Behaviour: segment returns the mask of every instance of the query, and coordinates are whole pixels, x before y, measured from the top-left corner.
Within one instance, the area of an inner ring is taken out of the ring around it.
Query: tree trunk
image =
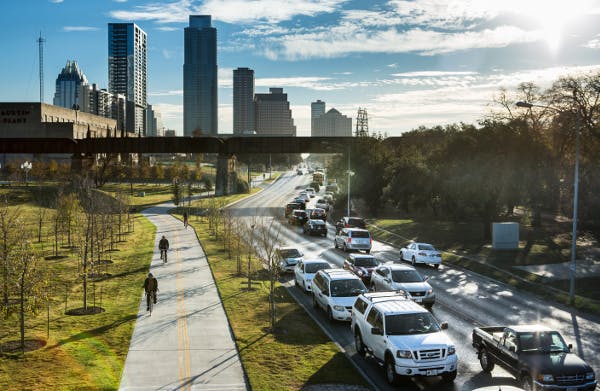
[[[23,355],[25,351],[25,327],[24,322],[25,312],[24,308],[25,294],[25,288],[24,284],[25,276],[25,272],[24,270],[21,276],[20,297],[20,345]]]

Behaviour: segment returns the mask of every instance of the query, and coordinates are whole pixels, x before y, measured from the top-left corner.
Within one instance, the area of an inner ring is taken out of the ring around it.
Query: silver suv
[[[368,254],[370,253],[372,245],[372,239],[369,230],[357,228],[343,228],[337,232],[334,241],[335,248],[342,248],[346,252],[353,250],[364,250]]]
[[[351,321],[352,307],[357,296],[367,291],[366,287],[358,276],[344,269],[324,269],[317,272],[311,283],[311,287],[313,298],[313,304],[316,308],[320,307],[327,312],[327,316],[330,321],[338,320],[343,321]]]

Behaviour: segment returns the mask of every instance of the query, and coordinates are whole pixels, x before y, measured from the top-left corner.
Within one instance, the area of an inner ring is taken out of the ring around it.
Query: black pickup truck
[[[487,372],[491,372],[496,363],[517,378],[522,388],[528,391],[593,391],[596,387],[595,373],[591,367],[580,358],[571,352],[572,345],[567,345],[559,333],[547,327],[539,325],[521,325],[517,326],[498,326],[475,328],[472,335],[472,345],[476,350],[482,369]]]

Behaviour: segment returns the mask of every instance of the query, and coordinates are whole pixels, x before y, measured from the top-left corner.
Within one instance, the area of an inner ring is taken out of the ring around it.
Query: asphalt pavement
[[[230,327],[216,286],[204,252],[192,227],[184,228],[182,222],[167,213],[174,206],[171,202],[141,212],[157,227],[154,252],[149,271],[158,279],[158,301],[151,314],[146,309],[146,301],[140,285],[140,305],[134,330],[120,383],[119,390],[245,390],[249,389]],[[164,234],[170,242],[167,264],[162,262],[157,243]]]

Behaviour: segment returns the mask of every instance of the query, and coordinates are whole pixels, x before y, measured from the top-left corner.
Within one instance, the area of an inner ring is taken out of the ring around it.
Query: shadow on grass
[[[346,356],[342,353],[338,351],[334,356],[309,378],[303,386],[303,388],[312,385],[320,384],[324,385],[329,384],[339,384],[358,385],[367,387],[366,383],[358,373],[354,371],[349,373],[347,370],[350,365]],[[371,388],[364,388],[367,390]]]
[[[85,331],[83,331],[70,337],[57,342],[57,343],[48,347],[50,349],[54,349],[66,344],[101,335],[112,329],[120,326],[126,323],[131,322],[136,320],[138,314],[131,314],[133,315],[128,315],[112,323],[105,325],[92,329]]]

